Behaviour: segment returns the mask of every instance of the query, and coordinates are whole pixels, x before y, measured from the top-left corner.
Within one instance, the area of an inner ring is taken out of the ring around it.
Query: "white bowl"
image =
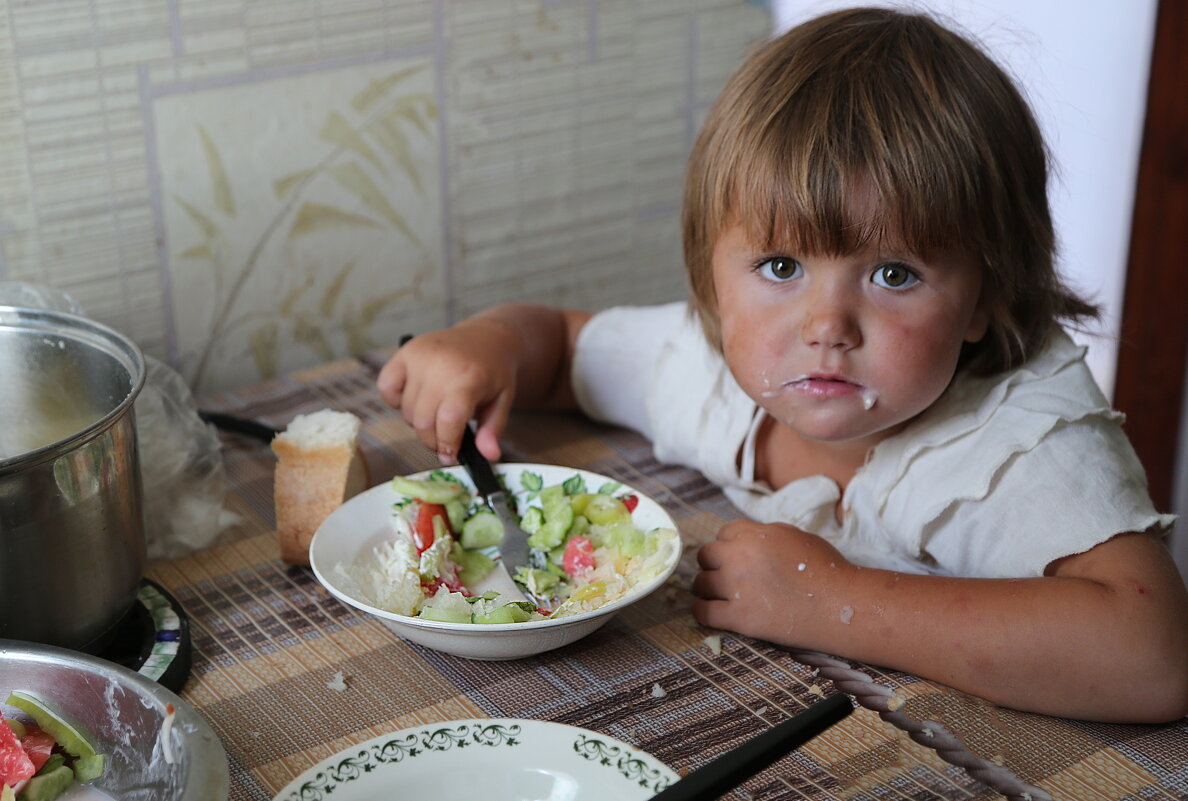
[[[304,772],[274,797],[274,801],[367,801],[380,798],[441,799],[475,798],[484,801],[523,801],[527,799],[564,799],[568,801],[646,801],[679,778],[669,767],[629,744],[592,731],[556,723],[516,719],[472,719],[431,724],[384,735],[348,748]]]
[[[630,593],[595,610],[561,618],[503,624],[471,624],[440,622],[388,612],[355,595],[356,589],[336,568],[372,558],[375,548],[392,537],[391,517],[393,504],[404,497],[385,482],[350,499],[327,517],[313,537],[310,549],[310,562],[316,578],[330,593],[349,605],[373,615],[399,636],[430,648],[463,657],[490,660],[522,658],[567,645],[601,627],[619,610],[639,600],[661,586],[677,567],[681,549],[674,546],[662,572],[652,580],[634,588]],[[541,475],[545,487],[562,482],[580,474],[592,492],[615,479],[578,469],[546,464],[495,464],[495,471],[504,477],[509,489],[520,487],[520,474],[528,470]],[[658,527],[678,531],[671,517],[658,503],[625,484],[619,492],[631,492],[640,499],[632,515],[635,526],[646,532]],[[447,469],[472,490],[474,485],[461,467]],[[411,477],[424,479],[429,473],[425,472]]]
[[[21,641],[0,639],[0,704],[14,690],[30,691],[69,718],[95,739],[98,751],[106,756],[105,773],[89,785],[123,801],[226,801],[229,785],[228,762],[223,748],[210,726],[191,706],[165,687],[121,665],[67,649]],[[24,717],[15,709],[3,706],[4,716]],[[169,726],[164,726],[170,703],[175,713]]]

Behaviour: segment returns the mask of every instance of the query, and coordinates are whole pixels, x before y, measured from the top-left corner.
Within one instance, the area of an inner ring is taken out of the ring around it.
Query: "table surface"
[[[795,654],[755,639],[706,629],[693,621],[688,585],[696,571],[695,547],[713,537],[722,523],[741,515],[714,486],[694,471],[657,463],[647,441],[631,432],[596,425],[572,414],[515,415],[504,440],[505,460],[559,464],[606,474],[657,499],[676,519],[686,550],[673,581],[576,644],[523,660],[492,662],[456,658],[403,641],[373,619],[339,602],[324,590],[309,570],[282,563],[274,533],[272,452],[264,442],[233,434],[222,435],[229,485],[228,506],[244,518],[221,545],[184,558],[151,564],[148,575],[175,596],[190,620],[193,671],[181,694],[211,724],[227,751],[231,774],[230,800],[269,799],[302,772],[352,745],[405,728],[468,718],[523,718],[563,723],[602,733],[639,747],[681,773],[700,766],[825,696],[847,690],[856,700],[855,714],[726,796],[735,799],[929,799],[1022,798],[1029,785],[1033,799],[1188,799],[1188,722],[1162,726],[1103,725],[1014,712],[912,675],[812,654]],[[382,353],[360,360],[344,360],[202,399],[202,406],[283,428],[297,414],[328,408],[353,412],[363,420],[360,443],[374,483],[438,465],[373,388]],[[714,634],[721,634],[720,652],[712,647]]]

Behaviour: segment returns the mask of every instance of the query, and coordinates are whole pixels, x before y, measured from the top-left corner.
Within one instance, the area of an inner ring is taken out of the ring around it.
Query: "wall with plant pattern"
[[[767,10],[738,0],[96,0],[47,4],[10,1],[0,14],[0,279],[53,285],[72,294],[90,316],[127,332],[148,352],[166,359],[200,392],[238,386],[296,368],[393,344],[402,335],[441,326],[494,302],[524,299],[589,308],[683,297],[677,216],[684,159],[702,115],[748,45],[770,29]]]

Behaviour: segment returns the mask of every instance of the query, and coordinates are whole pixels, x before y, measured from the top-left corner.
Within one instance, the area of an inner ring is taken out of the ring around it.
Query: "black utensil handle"
[[[475,435],[469,424],[464,427],[459,452],[459,461],[466,467],[477,489],[485,498],[503,489],[498,481],[490,463],[481,453],[477,447]]]
[[[846,693],[838,693],[823,700],[700,768],[652,797],[651,801],[709,801],[716,799],[769,766],[795,748],[800,746],[849,715],[853,708],[850,698]]]
[[[199,410],[198,415],[203,421],[214,425],[220,430],[252,437],[268,443],[278,434],[278,430],[252,420],[218,412]]]

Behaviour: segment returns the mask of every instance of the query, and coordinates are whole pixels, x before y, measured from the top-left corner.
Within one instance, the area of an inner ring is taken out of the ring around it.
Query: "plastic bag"
[[[153,560],[178,558],[214,545],[222,533],[240,521],[241,517],[225,508],[227,483],[217,430],[200,418],[193,396],[183,378],[168,365],[146,354],[146,382],[134,404],[143,490],[143,512],[148,559]],[[68,293],[46,286],[21,282],[0,282],[0,304],[86,315]]]

